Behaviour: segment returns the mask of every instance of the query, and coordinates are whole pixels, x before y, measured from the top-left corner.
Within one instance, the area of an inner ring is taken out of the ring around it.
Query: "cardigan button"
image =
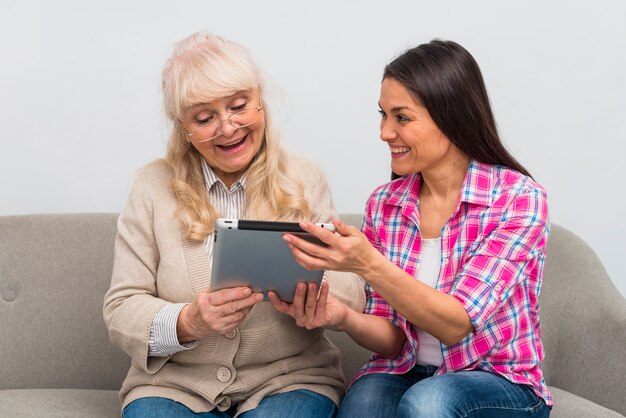
[[[222,368],[219,368],[217,373],[217,377],[220,382],[225,383],[229,381],[232,376],[231,372],[228,368],[224,367],[220,367]]]
[[[234,339],[237,335],[237,329],[233,329],[224,335],[226,338],[230,339]]]
[[[231,407],[232,402],[230,397],[226,396],[225,396],[218,404],[220,408],[218,409],[223,410],[221,409],[226,410]]]

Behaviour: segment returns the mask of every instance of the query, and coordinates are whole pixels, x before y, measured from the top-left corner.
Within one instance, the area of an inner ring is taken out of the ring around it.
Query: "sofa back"
[[[33,215],[0,217],[0,389],[27,388],[62,388],[119,389],[130,364],[129,356],[111,345],[102,317],[103,297],[109,286],[113,262],[113,251],[117,214],[73,214],[69,215]]]
[[[0,216],[0,389],[25,388],[60,388],[119,389],[131,361],[123,352],[111,345],[102,318],[103,297],[110,284],[117,214],[62,214],[54,215]],[[548,384],[588,397],[598,403],[620,410],[626,410],[626,401],[619,391],[606,391],[626,374],[626,362],[612,359],[609,366],[599,367],[607,357],[620,359],[626,343],[626,303],[608,277],[597,256],[587,244],[565,228],[553,224],[541,298],[541,317],[546,357],[543,366]],[[349,381],[368,358],[368,352],[355,344],[343,333],[327,332],[327,336],[342,348],[344,372]],[[361,214],[342,214],[342,221],[360,226]],[[616,324],[621,324],[620,332],[614,332]],[[593,330],[601,332],[594,337]]]

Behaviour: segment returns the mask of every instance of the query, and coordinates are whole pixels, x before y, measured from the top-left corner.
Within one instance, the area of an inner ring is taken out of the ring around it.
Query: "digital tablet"
[[[267,291],[274,290],[283,301],[292,302],[298,282],[315,282],[319,290],[324,275],[324,270],[306,270],[296,262],[287,244],[282,238],[284,233],[290,233],[324,246],[317,238],[301,229],[298,223],[243,220],[218,218],[215,225],[213,257],[210,289],[215,290],[232,287],[249,286],[255,292],[263,292],[267,301]],[[318,226],[334,231],[334,224],[318,223]]]

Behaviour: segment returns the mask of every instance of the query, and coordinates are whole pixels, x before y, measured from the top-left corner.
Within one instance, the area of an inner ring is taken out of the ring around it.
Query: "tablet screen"
[[[292,233],[313,242],[320,243],[315,237],[301,229],[298,223],[242,220],[220,218],[216,221],[215,244],[213,254],[210,290],[241,286],[250,286],[253,291],[265,293],[267,299],[267,291],[274,290],[281,299],[289,302],[293,301],[296,285],[300,282],[315,282],[319,288],[324,274],[324,270],[306,270],[297,263],[282,236],[286,232]],[[317,224],[333,231],[334,224]]]

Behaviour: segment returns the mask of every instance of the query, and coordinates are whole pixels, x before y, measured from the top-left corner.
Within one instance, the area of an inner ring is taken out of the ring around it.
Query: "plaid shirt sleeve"
[[[502,195],[494,204],[495,209],[488,214],[486,225],[486,238],[477,244],[475,250],[471,251],[449,294],[453,296],[463,304],[476,331],[489,321],[508,298],[517,284],[530,276],[529,272],[539,263],[543,262],[545,255],[545,247],[549,231],[546,194],[543,189],[533,186],[521,191],[514,196]]]
[[[365,289],[366,295],[366,305],[364,311],[365,314],[369,314],[385,318],[396,326],[400,326],[397,312],[377,293],[369,283],[366,283]],[[367,238],[372,246],[384,255],[384,252],[377,237],[372,216],[373,212],[374,200],[370,198],[367,205],[365,217],[364,217],[361,229],[363,233]]]

